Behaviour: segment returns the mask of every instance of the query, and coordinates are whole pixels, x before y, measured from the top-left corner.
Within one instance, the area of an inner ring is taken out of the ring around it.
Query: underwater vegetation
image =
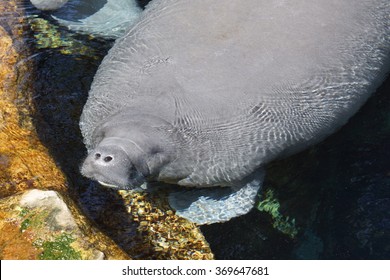
[[[265,212],[270,214],[273,220],[273,224],[274,228],[287,235],[293,238],[298,234],[298,230],[296,227],[294,218],[290,219],[290,216],[283,216],[280,211],[280,203],[275,196],[273,190],[269,189],[264,193],[264,198],[260,195],[260,201],[257,205],[257,209],[262,212]]]
[[[96,51],[92,48],[86,45],[80,40],[79,40],[70,34],[66,34],[60,27],[51,23],[47,20],[36,16],[30,16],[28,20],[30,27],[33,32],[35,40],[35,45],[37,49],[59,49],[60,53],[66,55],[70,55],[76,53],[83,56],[87,56],[94,59],[97,59]]]
[[[72,236],[65,233],[55,237],[54,241],[43,241],[39,240],[34,243],[38,248],[42,248],[43,252],[39,255],[39,259],[44,260],[78,260],[82,259],[80,252],[74,249],[71,245],[75,240]]]

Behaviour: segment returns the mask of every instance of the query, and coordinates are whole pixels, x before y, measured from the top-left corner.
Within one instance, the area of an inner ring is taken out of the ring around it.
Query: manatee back
[[[109,116],[121,110],[129,110],[157,116],[170,123],[185,135],[191,148],[186,161],[197,162],[193,182],[207,179],[209,184],[219,181],[229,182],[247,175],[255,168],[280,155],[295,152],[322,139],[346,122],[383,80],[389,68],[390,37],[389,30],[389,0],[303,0],[291,2],[287,1],[245,0],[215,1],[153,0],[137,24],[122,38],[117,41],[102,63],[95,77],[80,123],[87,147],[93,145],[92,131]]]

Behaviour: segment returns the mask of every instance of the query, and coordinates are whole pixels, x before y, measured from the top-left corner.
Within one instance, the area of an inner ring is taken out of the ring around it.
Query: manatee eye
[[[105,162],[109,162],[113,160],[113,157],[109,156],[105,156],[107,157],[103,157],[105,158],[103,159]]]
[[[99,159],[101,156],[101,154],[100,153],[96,153],[95,155],[95,159]]]

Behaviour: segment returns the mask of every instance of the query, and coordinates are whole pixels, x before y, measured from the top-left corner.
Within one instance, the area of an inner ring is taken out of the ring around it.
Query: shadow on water
[[[322,143],[298,155],[274,163],[268,169],[263,194],[271,188],[280,202],[280,212],[296,220],[298,235],[292,238],[273,227],[274,221],[269,214],[254,209],[251,213],[223,224],[217,224],[201,227],[204,233],[218,259],[370,259],[390,259],[390,216],[390,169],[389,165],[390,151],[390,79],[380,89],[345,127]],[[36,65],[36,76],[34,101],[37,109],[36,127],[40,137],[68,178],[70,191],[89,217],[95,221],[100,228],[126,249],[120,237],[114,233],[121,225],[113,225],[104,218],[103,212],[113,210],[125,213],[121,198],[116,192],[103,188],[81,176],[79,172],[79,166],[86,154],[78,123],[82,108],[88,96],[89,88],[96,70],[112,43],[79,35],[72,34],[72,39],[93,51],[66,51],[67,45],[61,45],[54,48],[35,46],[34,60]],[[35,14],[55,25],[49,14],[31,10],[30,14]],[[62,28],[57,28],[61,39],[65,40],[70,33]],[[66,10],[60,10],[57,14],[66,13]]]

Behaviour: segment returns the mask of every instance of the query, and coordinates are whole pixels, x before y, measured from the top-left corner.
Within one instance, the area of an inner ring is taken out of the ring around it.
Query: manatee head
[[[87,177],[97,181],[105,186],[121,189],[128,189],[137,190],[144,189],[145,184],[146,178],[149,174],[149,169],[147,163],[146,164],[147,155],[139,156],[144,151],[135,143],[125,138],[111,137],[110,138],[106,138],[97,145],[94,149],[90,151],[87,157],[84,161],[81,168],[81,173]]]

